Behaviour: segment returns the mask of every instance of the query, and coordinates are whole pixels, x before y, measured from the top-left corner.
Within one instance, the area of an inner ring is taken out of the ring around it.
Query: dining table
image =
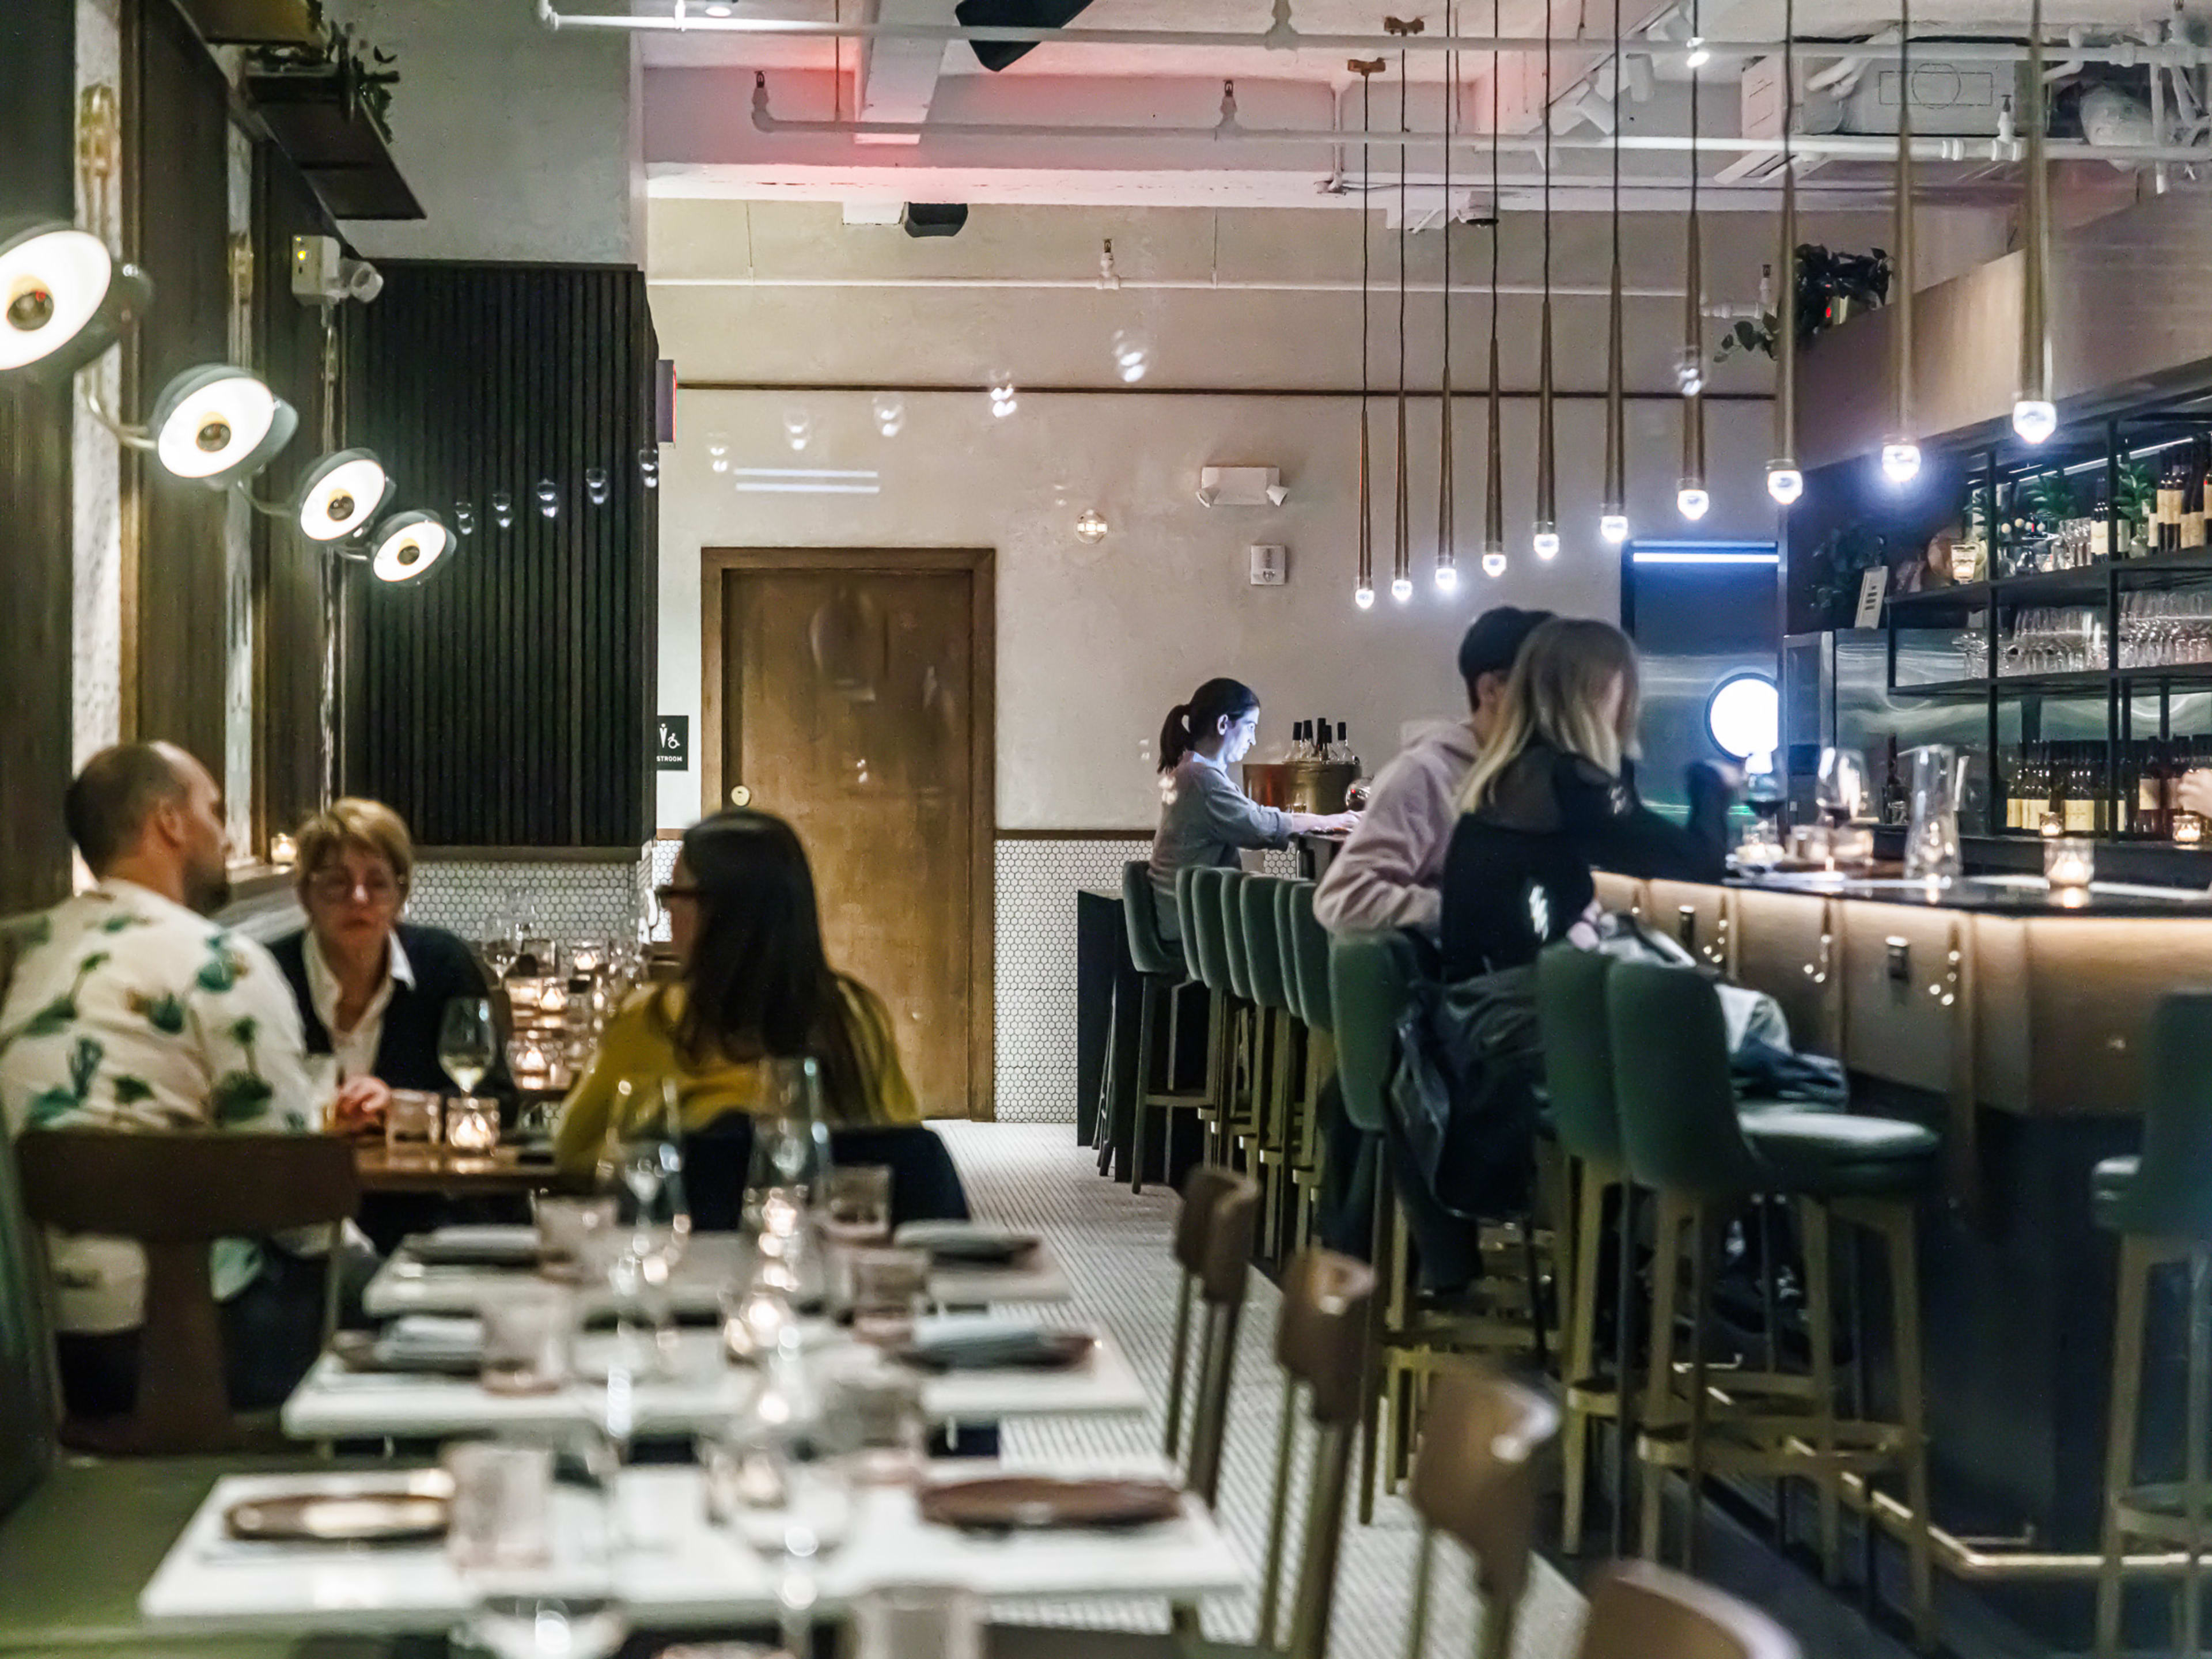
[[[486,1152],[462,1151],[445,1146],[392,1149],[381,1139],[369,1139],[356,1145],[356,1170],[364,1194],[427,1194],[454,1198],[507,1196],[524,1198],[533,1193],[585,1190],[590,1180],[556,1170],[548,1152],[523,1146],[502,1146]]]
[[[404,1241],[380,1266],[363,1291],[362,1310],[372,1319],[383,1320],[412,1313],[475,1313],[505,1292],[538,1277],[533,1267],[425,1261],[412,1239]],[[1013,1261],[1001,1264],[939,1261],[930,1273],[928,1295],[941,1308],[979,1307],[1002,1303],[1060,1303],[1071,1298],[1070,1284],[1048,1242],[1040,1241]],[[752,1247],[737,1233],[694,1233],[671,1273],[666,1292],[673,1313],[680,1318],[718,1315],[725,1290],[741,1283],[749,1272]],[[586,1312],[593,1312],[596,1297],[587,1295]]]
[[[157,1633],[288,1637],[328,1634],[444,1634],[472,1610],[480,1590],[437,1540],[378,1545],[237,1540],[225,1518],[235,1504],[312,1492],[348,1496],[390,1489],[395,1471],[230,1475],[218,1480],[139,1595],[141,1619]],[[1170,1519],[1111,1530],[1079,1528],[969,1531],[926,1520],[913,1485],[859,1487],[844,1543],[822,1551],[812,1562],[817,1611],[836,1614],[874,1589],[923,1583],[961,1584],[986,1599],[1073,1597],[1186,1602],[1243,1587],[1249,1572],[1206,1504],[1185,1493]],[[501,1574],[500,1589],[575,1594],[582,1585],[619,1598],[633,1626],[673,1630],[765,1623],[776,1614],[781,1562],[709,1516],[707,1474],[693,1465],[641,1465],[620,1471],[611,1508],[574,1486],[556,1486],[545,1565]],[[968,1480],[1003,1472],[982,1459],[934,1462],[925,1480]],[[1167,1477],[1164,1463],[1140,1460],[1108,1470],[1088,1463],[1069,1473]]]
[[[281,1424],[287,1435],[305,1440],[424,1439],[509,1433],[534,1434],[585,1425],[607,1426],[610,1373],[618,1363],[625,1366],[621,1401],[627,1435],[648,1439],[709,1432],[742,1411],[760,1389],[763,1373],[756,1365],[729,1364],[719,1330],[675,1331],[665,1348],[649,1346],[643,1337],[596,1334],[580,1339],[570,1380],[540,1393],[495,1393],[472,1375],[364,1368],[334,1352],[321,1356],[282,1408]],[[1148,1401],[1143,1384],[1119,1346],[1104,1332],[1093,1331],[1090,1350],[1072,1364],[1051,1367],[1012,1364],[944,1370],[921,1377],[921,1412],[933,1424],[971,1424],[1032,1416],[1097,1417],[1141,1413]],[[805,1345],[825,1368],[835,1366],[841,1349],[865,1358],[856,1339],[829,1321],[809,1321]],[[915,1335],[942,1337],[1003,1323],[983,1316],[953,1315],[921,1320]]]

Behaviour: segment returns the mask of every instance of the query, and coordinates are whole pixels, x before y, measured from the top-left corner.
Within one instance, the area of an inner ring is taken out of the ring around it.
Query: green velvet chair
[[[1234,1003],[1228,964],[1228,949],[1220,888],[1228,872],[1214,866],[1192,866],[1178,871],[1177,897],[1186,958],[1195,977],[1208,991],[1208,1041],[1205,1091],[1212,1109],[1206,1153],[1209,1162],[1226,1162],[1228,1155],[1226,1127],[1236,1080],[1233,1021]]]
[[[1176,1062],[1182,1051],[1181,989],[1190,979],[1185,956],[1162,937],[1158,925],[1156,893],[1147,861],[1133,860],[1125,864],[1122,885],[1125,919],[1132,963],[1140,980],[1134,1078],[1126,1090],[1117,1084],[1115,1095],[1126,1093],[1132,1103],[1130,1144],[1133,1193],[1143,1192],[1149,1153],[1149,1131],[1156,1111],[1161,1119],[1164,1169],[1172,1159],[1174,1117],[1188,1111],[1203,1121],[1212,1114],[1206,1091],[1179,1091],[1175,1087]]]
[[[1284,1257],[1297,1079],[1304,1064],[1304,1040],[1294,1011],[1290,976],[1286,975],[1280,937],[1281,892],[1289,884],[1276,877],[1247,874],[1237,889],[1247,974],[1254,1005],[1256,1116],[1257,1127],[1253,1149],[1264,1194],[1260,1249],[1271,1261]]]
[[[2187,1555],[2192,1565],[2180,1576],[2176,1634],[2181,1653],[2201,1651],[2201,1555],[2212,1542],[2212,1502],[2205,1466],[2207,1434],[2212,1432],[2212,993],[2166,996],[2152,1012],[2143,1066],[2148,1085],[2141,1155],[2106,1160],[2093,1173],[2092,1198],[2095,1219],[2119,1237],[2119,1267],[2110,1403],[2104,1530],[2096,1625],[2097,1659],[2113,1659],[2119,1644],[2125,1551],[2134,1542]],[[2185,1395],[2181,1479],[2152,1483],[2138,1481],[2136,1463],[2153,1273],[2166,1267],[2184,1268]]]
[[[1707,1474],[1812,1480],[1820,1489],[1823,1561],[1832,1581],[1839,1563],[1838,1509],[1841,1477],[1900,1471],[1914,1522],[1908,1533],[1909,1596],[1916,1639],[1924,1649],[1936,1640],[1917,1256],[1917,1201],[1934,1184],[1940,1141],[1924,1127],[1881,1117],[1778,1109],[1741,1115],[1733,1091],[1725,1025],[1717,988],[1696,970],[1617,962],[1607,975],[1607,1016],[1621,1144],[1630,1178],[1656,1194],[1650,1368],[1637,1450],[1644,1466],[1642,1547],[1647,1558],[1659,1555],[1662,1469],[1680,1469],[1689,1489],[1685,1562],[1693,1559],[1703,1484]],[[1707,1369],[1711,1279],[1728,1217],[1763,1194],[1796,1200],[1802,1217],[1807,1269],[1806,1318],[1812,1361],[1802,1401],[1715,1416]],[[1859,1226],[1881,1237],[1888,1250],[1898,1421],[1842,1419],[1837,1410],[1829,1277],[1831,1222]],[[1686,1388],[1676,1390],[1677,1323],[1686,1317],[1690,1334]],[[1686,1233],[1690,1291],[1686,1310],[1677,1306]]]
[[[1255,1007],[1253,986],[1243,919],[1242,891],[1249,877],[1243,869],[1224,868],[1217,872],[1212,892],[1218,909],[1224,969],[1228,986],[1230,1030],[1227,1075],[1229,1089],[1224,1098],[1222,1135],[1226,1157],[1231,1148],[1242,1149],[1245,1168],[1254,1169],[1261,1116],[1260,1019]]]
[[[1289,1138],[1292,1248],[1304,1249],[1310,1242],[1319,1200],[1322,1148],[1319,1109],[1323,1091],[1334,1076],[1335,1064],[1328,1000],[1328,938],[1314,915],[1312,881],[1282,881],[1276,885],[1278,941],[1285,988],[1302,1035],[1302,1063]]]

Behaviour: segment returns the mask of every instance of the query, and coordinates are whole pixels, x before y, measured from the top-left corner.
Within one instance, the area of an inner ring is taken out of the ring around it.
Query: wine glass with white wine
[[[459,997],[450,1000],[445,1009],[439,1040],[438,1053],[441,1065],[465,1096],[472,1096],[491,1069],[495,1054],[496,1036],[489,1001],[483,998]]]

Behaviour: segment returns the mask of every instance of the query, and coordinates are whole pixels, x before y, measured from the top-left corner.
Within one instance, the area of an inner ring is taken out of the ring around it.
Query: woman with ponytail
[[[1190,866],[1234,867],[1243,849],[1286,847],[1293,835],[1318,830],[1348,830],[1358,822],[1356,813],[1319,816],[1259,805],[1246,796],[1229,772],[1254,746],[1260,708],[1256,695],[1241,682],[1221,677],[1202,684],[1188,701],[1170,710],[1162,728],[1159,753],[1163,805],[1150,861],[1161,933],[1169,940],[1181,938],[1174,892],[1177,870]]]

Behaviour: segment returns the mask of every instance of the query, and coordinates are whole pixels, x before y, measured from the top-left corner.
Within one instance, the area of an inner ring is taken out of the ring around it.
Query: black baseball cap
[[[1510,672],[1528,635],[1541,624],[1553,619],[1553,613],[1500,605],[1481,614],[1468,629],[1459,648],[1458,665],[1461,676],[1471,687],[1484,673]]]

